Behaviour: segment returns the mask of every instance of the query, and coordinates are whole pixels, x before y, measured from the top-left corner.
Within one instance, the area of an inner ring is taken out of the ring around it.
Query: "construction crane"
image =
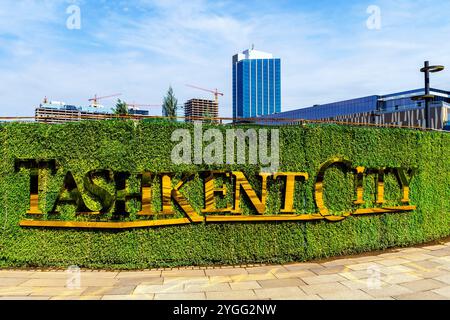
[[[97,106],[98,104],[97,105],[98,100],[106,99],[109,98],[123,95],[120,93],[115,94],[106,96],[98,97],[97,96],[95,93],[94,97],[89,99],[88,101],[92,102],[93,107],[94,106]]]
[[[220,92],[219,93],[217,88],[214,90],[207,89],[192,85],[188,84],[186,84],[186,86],[200,90],[208,92],[213,93],[215,98],[215,102],[218,103],[218,96],[224,96],[224,94]]]
[[[127,103],[127,106],[130,107],[134,108],[141,107],[160,107],[163,105],[161,104],[139,104],[133,103],[131,104]]]

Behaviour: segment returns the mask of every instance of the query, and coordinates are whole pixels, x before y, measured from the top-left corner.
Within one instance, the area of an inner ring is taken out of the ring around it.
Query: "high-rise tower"
[[[251,118],[281,112],[281,89],[280,68],[281,62],[279,58],[274,58],[272,54],[251,49],[245,51],[241,54],[237,54],[233,56],[233,118]]]

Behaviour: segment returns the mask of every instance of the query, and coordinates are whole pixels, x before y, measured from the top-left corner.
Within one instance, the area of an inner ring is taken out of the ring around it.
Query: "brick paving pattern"
[[[450,299],[450,241],[442,244],[413,248],[398,249],[383,253],[356,257],[337,258],[331,261],[268,266],[210,267],[200,267],[165,269],[138,271],[113,271],[81,270],[76,281],[72,281],[78,275],[62,270],[55,271],[35,270],[0,270],[0,299],[102,299],[106,300],[127,299],[174,299],[178,300],[227,299],[241,299],[328,300],[360,299],[369,300],[375,299],[392,300],[422,299],[445,300]]]

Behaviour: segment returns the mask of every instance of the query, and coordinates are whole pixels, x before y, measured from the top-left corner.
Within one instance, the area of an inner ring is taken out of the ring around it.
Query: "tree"
[[[128,115],[129,112],[127,103],[126,102],[121,100],[122,99],[118,99],[118,100],[114,109],[113,110],[114,114],[119,115]]]
[[[178,104],[177,106],[178,101],[174,95],[172,87],[170,86],[166,95],[164,98],[162,108],[163,116],[169,117],[173,117],[172,121],[176,121],[177,112],[178,108]]]
[[[207,124],[211,124],[215,122],[212,118],[213,118],[212,114],[208,111],[204,111],[202,115],[202,122]]]

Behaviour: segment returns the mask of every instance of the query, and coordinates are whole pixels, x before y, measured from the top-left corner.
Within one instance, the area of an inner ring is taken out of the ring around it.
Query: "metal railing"
[[[329,124],[351,126],[361,126],[387,128],[396,128],[411,129],[425,131],[443,131],[445,130],[427,129],[417,126],[404,126],[396,124],[381,124],[365,122],[359,122],[332,120],[310,120],[290,118],[271,118],[267,117],[245,118],[215,117],[196,117],[192,116],[186,117],[180,116],[170,117],[142,115],[127,115],[97,114],[93,115],[87,114],[73,115],[29,116],[0,116],[0,122],[37,122],[47,124],[55,124],[69,122],[75,122],[85,120],[123,120],[146,121],[174,121],[178,122],[185,121],[198,121],[215,125],[256,125],[260,126],[275,125],[296,125],[319,124]]]

